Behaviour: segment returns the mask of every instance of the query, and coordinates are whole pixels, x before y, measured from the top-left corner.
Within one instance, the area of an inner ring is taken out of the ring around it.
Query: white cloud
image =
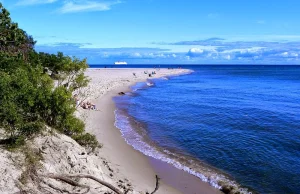
[[[208,48],[209,47],[205,48],[201,48],[195,47],[197,48],[192,48],[188,51],[187,55],[191,57],[211,57],[213,58],[217,56],[218,54],[218,52],[213,48],[212,47]]]
[[[102,59],[107,62],[118,60],[134,61],[141,60],[156,63],[153,61],[173,63],[175,61],[179,61],[185,63],[215,63],[260,64],[299,64],[300,58],[300,47],[299,49],[300,42],[288,42],[284,43],[268,42],[261,43],[259,42],[237,42],[227,42],[223,41],[222,46],[206,47],[208,46],[193,45],[193,47],[185,45],[178,50],[168,47],[161,48],[143,47],[102,48],[101,47],[89,44],[71,43],[64,43],[56,44],[56,46],[50,45],[43,46],[39,45],[37,47],[39,51],[50,52],[62,51],[71,56],[78,56],[84,58],[86,57],[101,61]],[[256,44],[259,46],[251,46]]]
[[[280,56],[286,58],[298,58],[299,54],[295,52],[284,52],[279,54],[276,56]]]
[[[262,51],[262,49],[266,48],[264,47],[253,47],[249,48],[245,48],[241,49],[239,48],[229,49],[222,52],[223,53],[239,53],[243,54],[248,53],[257,53],[261,51]]]
[[[27,6],[43,4],[49,4],[57,2],[58,6],[60,3],[60,7],[57,10],[57,12],[62,13],[69,13],[82,12],[101,11],[105,11],[110,10],[113,5],[121,3],[121,1],[119,0],[19,0],[16,5],[21,6]]]
[[[229,55],[225,55],[224,58],[228,60],[232,59],[231,58],[231,56]]]
[[[100,1],[102,2],[96,1],[86,1],[80,0],[72,1],[68,0],[70,1],[65,1],[63,5],[58,11],[61,13],[68,13],[81,12],[100,11],[105,11],[110,10],[112,5],[118,4],[122,2],[120,1]]]
[[[163,58],[167,57],[162,53],[160,53],[156,55],[156,57]]]
[[[142,58],[142,55],[140,53],[136,52],[134,53],[132,53],[131,56],[135,58]]]
[[[284,57],[288,57],[289,53],[287,52],[283,52],[281,55]]]
[[[30,5],[44,4],[48,4],[56,2],[58,0],[19,0],[17,3],[17,5],[21,6]]]
[[[297,53],[291,53],[291,56],[294,57],[298,57],[300,55]]]
[[[192,48],[188,51],[191,53],[194,53],[201,54],[205,51],[204,50],[199,48]]]

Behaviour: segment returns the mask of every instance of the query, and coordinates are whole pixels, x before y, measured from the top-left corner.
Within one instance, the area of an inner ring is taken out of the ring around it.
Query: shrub
[[[69,136],[71,136],[75,134],[80,134],[84,132],[84,128],[85,126],[84,122],[72,115],[70,115],[64,120],[63,127],[63,133]]]
[[[20,128],[20,135],[28,137],[30,137],[35,134],[40,133],[44,127],[45,126],[44,123],[40,122],[28,122],[30,123],[26,123],[23,127]]]
[[[81,134],[80,134],[72,136],[72,138],[80,144],[80,145],[85,147],[91,150],[91,151],[95,151],[96,148],[100,148],[101,146],[98,142],[95,135],[92,135],[88,133],[83,133]]]

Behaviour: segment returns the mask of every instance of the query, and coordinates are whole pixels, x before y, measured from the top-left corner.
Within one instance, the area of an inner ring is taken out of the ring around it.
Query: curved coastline
[[[193,158],[184,158],[187,156],[182,156],[171,152],[171,151],[161,148],[153,143],[149,138],[145,136],[147,134],[136,129],[131,122],[136,122],[133,117],[128,114],[124,109],[122,111],[118,106],[117,100],[114,100],[116,105],[115,116],[115,127],[119,129],[123,137],[127,144],[131,146],[136,150],[151,158],[161,161],[198,178],[202,181],[208,184],[214,188],[220,190],[223,188],[230,188],[235,190],[242,194],[253,194],[249,189],[242,186],[237,183],[234,179],[217,169],[211,166]],[[142,82],[133,84],[130,88],[129,92],[134,94],[138,89],[150,89],[153,85],[147,85],[148,81]],[[143,87],[132,89],[137,85],[143,83],[145,83]],[[163,77],[168,80],[170,76],[171,77],[184,75],[183,73],[179,75],[174,75]],[[123,98],[118,96],[115,98]],[[191,72],[184,74],[190,74]],[[162,79],[161,77],[156,79]],[[153,84],[155,84],[155,79]]]
[[[149,77],[142,72],[146,69],[89,69],[85,74],[91,78],[87,91],[90,94],[88,99],[95,103],[99,111],[91,111],[79,110],[78,114],[81,115],[86,124],[86,131],[92,133],[97,136],[98,141],[102,143],[103,147],[99,151],[99,155],[109,162],[111,167],[122,176],[126,177],[132,184],[133,188],[133,193],[143,193],[147,192],[151,193],[155,187],[155,175],[160,175],[153,167],[150,162],[148,157],[128,145],[122,136],[120,130],[114,126],[115,118],[114,112],[116,108],[113,97],[118,96],[120,91],[121,92],[131,91],[128,88],[138,82],[146,82]],[[169,179],[161,178],[159,189],[156,193],[161,194],[171,194],[188,193],[207,194],[221,194],[218,190],[213,188],[200,180],[194,181],[188,181],[190,186],[182,189],[175,186],[168,182]],[[187,70],[173,70],[161,69],[154,78],[177,74],[184,72],[191,72]],[[189,180],[191,180],[195,177],[186,173],[181,174],[189,177]],[[132,76],[133,72],[137,73],[137,79]]]

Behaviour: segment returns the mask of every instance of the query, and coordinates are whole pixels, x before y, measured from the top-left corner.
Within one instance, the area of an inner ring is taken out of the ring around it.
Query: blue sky
[[[229,0],[225,1],[217,0],[204,1],[200,0],[0,0],[11,13],[12,19],[37,40],[36,50],[54,53],[61,51],[68,55],[87,58],[89,64],[110,64],[119,60],[124,60],[132,64],[239,64],[300,64],[300,0]]]

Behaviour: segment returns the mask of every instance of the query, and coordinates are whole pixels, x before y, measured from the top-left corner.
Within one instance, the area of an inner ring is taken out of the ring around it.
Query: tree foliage
[[[87,78],[83,75],[85,70],[88,66],[85,59],[84,60],[80,60],[76,58],[72,58],[67,56],[65,56],[60,52],[59,51],[57,55],[45,53],[39,53],[39,59],[44,68],[45,72],[47,72],[52,78],[53,79],[57,81],[58,86],[64,85],[66,87],[71,90],[75,90],[81,87],[83,87],[87,86],[88,82]]]
[[[72,98],[72,94],[75,90],[88,85],[88,79],[84,76],[84,72],[88,66],[85,60],[80,60],[73,57],[65,56],[60,52],[57,54],[39,53],[34,50],[35,41],[26,32],[19,28],[17,23],[12,22],[9,12],[0,4],[0,128],[4,129],[7,135],[7,139],[0,142],[4,142],[15,143],[27,138],[43,130],[46,125],[56,129],[65,134],[76,137],[87,137],[84,132],[84,123],[73,115],[76,109],[75,101]]]
[[[2,53],[6,53],[11,55],[20,56],[26,58],[28,53],[33,49],[35,42],[32,37],[32,36],[27,35],[27,33],[23,30],[19,28],[17,23],[12,22],[11,18],[10,17],[10,13],[3,7],[1,3],[0,4],[0,50]]]
[[[72,138],[76,141],[82,146],[86,147],[87,148],[91,151],[94,151],[96,148],[101,147],[98,142],[95,136],[87,133],[80,133],[82,134],[73,135]]]

